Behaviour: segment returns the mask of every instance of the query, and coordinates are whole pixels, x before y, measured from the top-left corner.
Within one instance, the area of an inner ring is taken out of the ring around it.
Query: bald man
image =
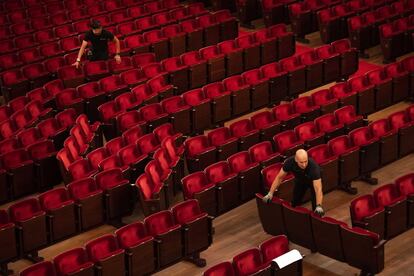
[[[286,175],[290,172],[294,174],[295,178],[295,182],[293,194],[292,206],[297,206],[301,204],[307,189],[311,189],[312,208],[317,215],[324,216],[324,211],[322,207],[323,194],[322,190],[321,171],[319,165],[311,158],[309,158],[307,152],[302,149],[296,151],[295,157],[294,155],[286,159],[280,171],[274,180],[268,193],[263,199],[263,201],[268,202],[272,199],[274,192],[277,192],[279,186]]]

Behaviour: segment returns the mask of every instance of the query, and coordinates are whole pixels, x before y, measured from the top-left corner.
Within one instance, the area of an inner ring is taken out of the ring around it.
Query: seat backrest
[[[68,274],[84,269],[88,268],[93,266],[93,263],[90,261],[85,249],[80,247],[81,248],[75,248],[64,252],[54,257],[53,262],[55,266],[56,271],[58,275],[63,275]]]
[[[233,268],[232,264],[229,262],[223,262],[211,267],[204,272],[203,275],[204,276],[234,276],[236,275]]]
[[[409,196],[414,194],[414,173],[409,173],[400,177],[395,180],[395,184],[397,187],[401,195]]]
[[[230,167],[228,163],[225,161],[221,161],[213,164],[209,166],[205,169],[205,172],[209,180],[210,181],[216,183],[226,179],[232,172]]]
[[[112,234],[107,234],[88,242],[85,245],[86,250],[91,261],[96,262],[100,261],[100,260],[111,256],[113,252],[118,250],[118,243],[114,235]]]
[[[19,275],[24,276],[37,276],[42,275],[55,276],[56,274],[55,269],[51,261],[42,261],[42,262],[36,263],[21,271]]]
[[[258,210],[259,218],[264,231],[269,234],[274,236],[279,235],[283,235],[287,234],[282,211],[282,206],[283,200],[276,197],[273,197],[272,201],[268,203],[263,203],[263,196],[260,194],[256,194],[256,203]],[[264,255],[263,249],[262,251],[265,263],[269,260],[266,258],[270,255]]]
[[[351,218],[356,221],[360,221],[364,219],[364,217],[371,215],[373,211],[377,209],[377,206],[373,196],[369,194],[367,195],[363,195],[358,197],[351,201],[350,210]]]
[[[258,248],[253,248],[248,250],[247,250],[233,257],[233,264],[236,275],[245,276],[253,274],[261,268],[262,262],[261,254]]]
[[[149,241],[153,240],[153,237],[149,235],[144,224],[142,222],[138,221],[129,224],[116,230],[115,233],[116,236],[120,247],[125,248],[123,249],[131,248],[145,241]]]
[[[288,239],[286,235],[280,235],[273,237],[265,241],[260,244],[260,249],[263,259],[263,263],[267,263],[280,256],[288,252],[289,250],[289,243]]]
[[[144,219],[144,223],[149,234],[154,236],[165,233],[166,232],[172,227],[176,225],[172,214],[170,210],[166,210],[155,213],[149,216]]]
[[[202,212],[199,205],[198,201],[195,199],[189,199],[185,201],[177,204],[172,207],[171,210],[175,219],[176,223],[183,225],[192,221],[194,218],[199,217],[203,214],[207,215],[205,214],[207,213]]]
[[[396,185],[392,184],[386,184],[374,190],[373,195],[377,206],[382,207],[388,206],[396,202],[394,201],[400,197],[399,190],[398,190]]]

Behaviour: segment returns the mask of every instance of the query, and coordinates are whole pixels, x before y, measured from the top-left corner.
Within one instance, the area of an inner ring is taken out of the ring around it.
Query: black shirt
[[[103,29],[100,35],[95,35],[92,30],[88,30],[85,34],[84,40],[90,42],[91,42],[93,55],[107,55],[108,53],[108,41],[112,41],[114,39],[114,35],[109,31]]]
[[[306,184],[311,185],[313,184],[313,180],[316,180],[321,178],[321,174],[319,165],[311,158],[309,156],[308,160],[308,164],[306,168],[304,169],[300,168],[296,162],[294,156],[291,156],[284,161],[283,168],[284,171],[293,173],[295,177],[295,181],[297,182]]]

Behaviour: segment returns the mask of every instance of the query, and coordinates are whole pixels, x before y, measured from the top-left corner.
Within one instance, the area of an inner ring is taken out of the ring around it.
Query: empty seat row
[[[334,259],[343,262],[362,270],[362,273],[370,273],[375,274],[381,272],[384,267],[384,242],[378,234],[358,227],[350,227],[345,223],[329,217],[322,218],[312,213],[312,211],[302,207],[293,207],[287,202],[274,197],[270,203],[264,203],[262,199],[263,195],[257,194],[256,199],[260,220],[265,232],[272,235],[286,235],[290,241],[304,247],[309,249],[313,252],[317,252]]]
[[[414,28],[414,15],[408,17],[404,17],[385,24],[379,26],[379,30],[381,47],[384,58],[383,63],[387,63],[394,62],[396,58],[405,54],[410,53],[413,49],[413,38],[412,36]]]
[[[58,27],[55,23],[71,23],[72,19],[66,14],[58,13],[50,17],[46,15],[36,17],[22,18],[25,14],[24,11],[19,14],[14,13],[14,18],[20,20],[26,19],[25,20],[9,25],[4,25],[4,28],[9,28],[9,32],[6,32],[7,36],[2,38],[5,39],[11,38],[15,36],[27,34],[35,31],[47,29],[53,29],[54,27]],[[165,12],[167,15],[169,9],[184,7],[174,0],[175,1],[154,1],[150,4],[155,6],[153,7],[161,8],[161,10],[154,10],[148,9],[144,5],[132,7],[132,12],[137,18],[145,16],[151,16],[152,14]],[[81,10],[88,13],[90,18],[95,18],[98,20],[102,20],[104,26],[117,23],[110,20],[114,17],[109,17],[113,13],[102,12],[102,6],[98,4],[85,9],[81,9],[77,13],[79,14]],[[171,7],[163,8],[163,2],[170,2],[166,4]],[[124,12],[126,12],[127,8],[124,8]],[[52,17],[56,18],[53,20],[50,18]]]
[[[369,11],[357,16],[352,17],[348,19],[348,28],[349,38],[353,47],[354,47],[361,51],[361,56],[367,57],[364,51],[369,48],[380,44],[380,26],[386,22],[392,21],[402,16],[407,16],[414,11],[414,1],[397,1],[392,4],[393,10],[389,7],[379,8],[373,11]],[[392,29],[388,28],[388,35],[392,34]],[[411,22],[412,15],[409,17],[409,22]]]
[[[328,43],[336,40],[344,38],[349,36],[347,22],[349,18],[357,14],[361,14],[369,9],[376,8],[378,7],[378,4],[372,2],[365,6],[365,1],[354,0],[336,5],[330,8],[321,10],[317,12],[318,22],[320,34],[321,38],[324,43]],[[389,5],[391,1],[384,1],[382,6],[378,9],[382,10],[385,9],[395,13],[396,13],[391,5]]]
[[[373,194],[366,194],[354,199],[351,203],[350,207],[351,219],[354,226],[360,227],[376,233],[383,239],[390,239],[402,233],[414,225],[414,216],[412,198],[414,194],[414,177],[413,172],[395,179],[395,184],[385,184],[373,191]]]
[[[199,257],[199,253],[209,247],[212,242],[212,218],[201,210],[196,200],[190,200],[176,205],[170,210],[161,211],[145,218],[143,222],[137,221],[116,230],[114,234],[108,234],[89,241],[85,244],[85,248],[76,248],[62,253],[54,257],[53,262],[46,261],[31,266],[22,271],[19,275],[34,276],[47,270],[47,275],[76,274],[89,275],[113,273],[117,275],[142,275],[158,271],[185,258],[193,260],[198,266],[205,266],[205,260]]]
[[[46,3],[42,4],[37,2],[37,5],[10,11],[2,13],[0,22],[5,25],[21,23],[30,19],[35,20],[34,24],[32,20],[32,25],[35,29],[51,27],[65,24],[80,18],[76,17],[75,10],[89,12],[90,16],[95,16],[104,14],[114,19],[116,19],[120,17],[121,12],[125,14],[123,17],[127,20],[131,20],[133,18],[137,18],[137,9],[141,12],[142,16],[157,13],[172,9],[185,7],[174,0],[162,0],[160,1],[146,1],[149,3],[135,3],[131,5],[120,5],[120,3],[116,1],[105,1],[102,3],[87,3],[78,1],[68,2],[66,3],[62,1],[53,3]],[[40,25],[35,23],[42,18],[51,23]],[[75,18],[73,18],[72,14],[74,14]]]
[[[274,275],[299,275],[302,271],[302,259],[296,260],[292,259],[287,261],[287,265],[280,269],[276,263],[278,257],[283,258],[288,257],[289,253],[294,253],[289,250],[289,241],[285,235],[279,235],[269,239],[260,244],[259,248],[253,248],[245,251],[234,256],[232,262],[223,262],[213,266],[206,270],[203,274],[203,276],[224,276],[247,275],[261,275],[265,276]],[[296,250],[294,250],[296,254],[301,254]]]

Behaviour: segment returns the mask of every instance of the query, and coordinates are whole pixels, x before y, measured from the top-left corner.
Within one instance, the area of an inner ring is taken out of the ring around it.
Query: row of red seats
[[[1,30],[1,34],[3,39],[11,39],[17,36],[23,35],[37,31],[42,30],[50,29],[51,30],[55,27],[57,27],[48,15],[43,15],[43,16],[31,18],[27,18],[23,21],[9,25],[5,25]],[[183,7],[185,7],[179,4],[178,5],[178,1],[173,0],[166,4],[171,7],[164,8],[164,1],[154,1],[147,4],[139,6],[135,6],[132,12],[142,12],[142,15],[137,17],[141,17],[144,15],[150,15],[149,18],[153,14],[164,12],[168,15],[168,9]],[[103,10],[102,4],[97,3],[99,4],[91,6],[83,10],[89,15],[89,18],[93,18],[98,20],[102,20],[103,26],[108,26],[113,24],[110,20],[109,13]],[[70,21],[67,23],[71,23],[71,19],[64,15],[66,14],[59,13],[51,16],[57,18],[61,17],[59,21]],[[152,9],[147,7],[148,4],[152,6]],[[126,11],[125,7],[123,11]]]
[[[52,21],[45,27],[51,27],[65,24],[78,19],[71,16],[72,12],[83,10],[87,12],[91,17],[103,14],[114,15],[120,12],[124,12],[130,19],[135,15],[134,11],[138,9],[145,14],[157,13],[176,8],[184,7],[175,0],[161,0],[157,1],[147,1],[147,3],[135,3],[132,5],[125,5],[115,1],[107,1],[88,3],[78,1],[78,3],[74,2],[55,1],[51,3],[45,3],[25,8],[23,7],[19,9],[1,13],[0,16],[0,23],[5,26],[12,24],[21,23],[33,19],[38,19],[43,18]]]
[[[289,241],[285,235],[278,235],[267,240],[260,244],[258,248],[253,248],[245,251],[234,256],[232,262],[223,262],[215,265],[206,270],[203,274],[203,276],[224,276],[247,275],[264,275],[262,276],[271,275],[299,275],[302,271],[302,261],[301,259],[292,263],[281,269],[274,265],[274,259],[280,257],[289,252]]]
[[[263,228],[266,233],[273,235],[287,235],[288,239],[292,242],[309,249],[313,252],[317,252],[334,259],[348,264],[362,270],[362,274],[370,273],[375,274],[381,272],[384,267],[384,247],[385,241],[376,233],[357,227],[349,227],[346,223],[330,217],[321,218],[308,209],[301,207],[293,207],[287,202],[276,197],[274,197],[270,203],[263,203],[263,195],[257,194],[256,199],[260,220]]]
[[[394,62],[396,58],[405,54],[410,53],[413,49],[413,42],[414,20],[414,14],[409,17],[405,17],[393,21],[379,26],[380,38],[382,53],[384,57],[383,63]],[[413,13],[414,11],[414,4],[413,6]]]
[[[53,264],[49,261],[39,263],[25,269],[20,275],[38,275],[44,273],[51,275],[71,274],[80,272],[84,275],[95,275],[95,271],[104,274],[110,272],[129,275],[150,273],[164,268],[186,257],[196,257],[212,243],[212,227],[211,218],[199,208],[196,200],[179,203],[170,210],[163,211],[145,218],[143,222],[134,222],[119,229],[113,234],[107,234],[89,241],[85,244],[85,248],[75,248],[60,254],[53,259]],[[10,220],[4,210],[2,225],[6,231],[2,231],[5,239],[13,234],[15,225],[20,226],[19,231],[24,239],[31,233],[38,233],[37,237],[42,237],[42,222],[45,222],[45,212],[40,209],[39,202],[33,199],[25,204],[30,204],[31,211],[25,211],[28,221],[32,220],[32,225],[28,225],[20,216],[14,215],[22,206],[14,206],[10,208]],[[13,251],[6,256],[12,258]],[[204,260],[200,262],[205,264]]]
[[[63,46],[69,42],[59,42],[64,39],[71,36],[78,36],[90,29],[90,16],[86,13],[84,18],[77,21],[57,26],[53,28],[45,29],[20,35],[12,39],[8,39],[3,41],[4,42],[0,48],[0,54],[14,52],[17,46],[20,50],[40,46],[52,42],[58,42]],[[161,13],[156,16],[152,16],[144,11],[143,7],[139,6],[131,12],[133,18],[135,18],[134,24],[137,24],[142,30],[150,28],[152,26],[161,27],[167,23],[166,19],[180,21],[187,20],[207,12],[202,3],[195,3],[185,7],[177,8],[167,12]],[[117,35],[118,35],[119,30],[113,25],[118,24],[116,13],[111,17],[98,17],[94,19],[105,21],[101,23],[106,25],[106,29]],[[5,40],[8,33],[7,29],[0,29],[1,37],[2,35]],[[114,22],[111,27],[108,22]],[[123,38],[121,43],[124,44]],[[126,33],[127,29],[126,30],[122,33]]]
[[[206,85],[201,89],[196,89],[183,93],[182,98],[176,96],[163,100],[162,105],[151,105],[153,111],[150,116],[139,114],[143,112],[131,111],[124,114],[125,110],[136,108],[142,103],[141,96],[137,96],[137,92],[142,92],[147,86],[143,84],[132,89],[132,93],[128,93],[117,97],[113,103],[109,102],[100,106],[101,118],[105,123],[116,118],[112,125],[116,124],[120,133],[123,129],[127,129],[129,125],[137,123],[145,124],[149,120],[152,124],[155,120],[161,123],[168,119],[167,113],[171,115],[180,112],[181,116],[178,120],[174,116],[174,123],[183,133],[200,132],[214,124],[227,120],[237,115],[260,108],[270,103],[274,103],[284,99],[288,95],[294,96],[315,86],[321,85],[322,80],[322,69],[314,79],[311,78],[317,73],[308,75],[304,79],[301,73],[308,73],[311,69],[305,71],[305,66],[296,64],[300,59],[295,57],[281,60],[279,64],[273,63],[245,72],[240,76],[229,77],[221,83],[214,83]],[[346,70],[343,74],[350,74],[357,69],[353,67],[346,67],[350,63],[349,58],[353,58],[351,49],[347,49],[348,41],[342,41],[345,45],[343,51],[344,59],[343,63]],[[164,86],[162,99],[173,93],[172,87]],[[148,92],[146,102],[151,102],[160,93]],[[128,120],[128,125],[123,125],[121,121],[127,117],[135,120]],[[291,76],[282,69],[289,70],[289,64],[297,68],[291,68]],[[314,52],[307,52],[299,57],[310,57]],[[293,90],[284,94],[279,88],[283,88]],[[321,60],[317,60],[320,70],[323,64]],[[336,54],[336,61],[341,61],[339,54]],[[164,65],[173,59],[163,60]],[[145,105],[140,109],[150,110]],[[189,107],[193,108],[191,117]],[[197,67],[200,68],[200,63],[196,63]],[[279,87],[271,84],[281,84]],[[213,116],[204,116],[209,113]],[[178,58],[173,60],[178,63]],[[292,74],[294,69],[297,74]],[[338,69],[341,64],[337,63]],[[280,64],[283,69],[279,68]],[[316,63],[308,66],[316,65]]]
[[[48,72],[43,64],[36,63],[30,66],[26,76],[20,69],[9,70],[2,73],[2,84],[5,88],[5,93],[8,99],[21,95],[32,87],[32,89],[38,87],[47,82],[50,77]],[[145,52],[149,51],[151,46],[152,51],[157,54],[157,59],[163,59],[169,56],[170,40],[168,37],[164,37],[160,30],[147,31],[146,36],[137,35],[132,37],[134,41],[133,49]],[[57,69],[58,77],[65,80],[68,86],[73,87],[83,82],[83,73],[82,68],[76,68],[71,65],[61,67],[62,59],[58,60],[55,57],[53,65],[55,70]],[[213,29],[208,27],[204,28],[199,28],[188,31],[190,32],[197,31],[200,35],[197,43],[201,42],[200,47],[205,43],[206,45],[215,44],[221,40],[220,29],[220,24],[215,23]],[[80,40],[76,37],[68,37],[63,40],[70,42],[66,51],[76,51],[80,46]],[[226,32],[233,37],[225,37],[225,39],[234,38],[237,34],[237,28],[229,27],[234,31]],[[182,48],[176,54],[183,51],[186,48]],[[178,34],[173,32],[173,37]],[[196,22],[192,20],[191,24]],[[211,32],[207,30],[213,30]],[[205,34],[203,36],[203,30]],[[207,36],[209,32],[209,38]]]
[[[45,31],[42,33],[30,34],[18,37],[13,40],[14,44],[19,45],[19,53],[14,53],[15,47],[11,49],[13,52],[3,54],[0,58],[0,68],[2,71],[30,63],[38,62],[56,56],[61,56],[63,53],[73,51],[79,48],[81,41],[82,43],[84,33],[90,29],[90,19],[85,19],[87,20],[76,22],[73,26],[70,24],[59,26],[53,30]],[[180,24],[172,24],[172,22],[159,23],[150,24],[154,27],[163,27],[161,31],[164,37],[169,38],[177,36],[178,33],[184,33]],[[127,34],[130,36],[126,39],[120,38],[120,41],[122,50],[121,54],[124,55],[133,51],[130,46],[138,43],[134,41],[141,37],[132,36],[138,32],[135,32],[125,26],[123,34]],[[216,18],[221,18],[226,16],[226,11],[220,11],[214,14]],[[185,40],[183,46],[177,42],[173,41],[171,47],[176,48],[180,46],[185,49]],[[153,32],[144,32],[143,39],[148,40]],[[117,35],[117,30],[112,27],[105,28]],[[200,15],[195,10],[193,16]],[[5,47],[12,46],[5,42]],[[139,20],[146,20],[149,18],[136,19]],[[202,6],[200,12],[205,11]],[[112,53],[112,45],[109,52]],[[140,31],[145,30],[143,26]],[[4,50],[7,51],[6,47]]]
[[[361,55],[367,57],[367,54],[363,52],[369,48],[373,47],[380,44],[380,35],[379,26],[383,24],[397,19],[401,17],[410,15],[414,9],[414,2],[399,1],[392,4],[393,10],[389,10],[392,8],[380,8],[371,11],[365,12],[360,15],[348,18],[348,28],[349,38],[353,47],[354,47],[361,51]]]
[[[357,14],[361,14],[369,9],[376,8],[378,4],[370,5],[364,5],[364,1],[355,0],[342,4],[336,5],[331,8],[322,10],[317,12],[319,30],[321,38],[324,43],[328,43],[340,39],[345,38],[349,36],[348,31],[347,19]],[[389,4],[395,1],[393,0],[378,9],[382,12],[386,14],[393,12],[393,8]]]
[[[305,39],[305,37],[308,34],[318,31],[318,12],[325,9],[325,10],[342,3],[339,1],[328,1],[330,2],[315,0],[306,0],[302,2],[296,3],[289,6],[290,18],[291,23],[292,21],[292,30],[299,39],[303,41],[310,42]],[[378,7],[389,5],[392,1],[387,1],[383,0],[379,1],[368,0],[364,0],[362,6],[370,7],[371,9],[380,8]],[[361,5],[355,0],[351,6],[356,6]]]
[[[406,231],[414,225],[414,206],[412,200],[414,193],[414,174],[410,173],[396,179],[394,184],[385,184],[373,191],[373,194],[366,194],[354,199],[351,203],[350,208],[351,219],[353,225],[375,232],[383,239],[390,239]]]

